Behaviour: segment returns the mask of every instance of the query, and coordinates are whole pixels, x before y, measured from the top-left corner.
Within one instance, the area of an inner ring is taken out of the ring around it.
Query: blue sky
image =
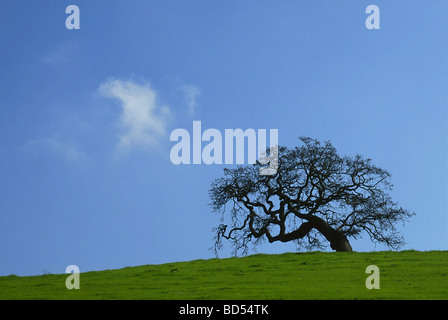
[[[64,274],[66,265],[76,264],[83,271],[110,269],[138,265],[211,258],[212,230],[220,221],[209,209],[208,189],[212,180],[221,176],[223,165],[173,165],[170,160],[170,132],[178,127],[192,131],[192,120],[201,120],[203,129],[278,129],[280,145],[296,146],[300,135],[331,141],[341,154],[361,154],[392,173],[394,199],[417,215],[401,229],[407,242],[403,249],[448,250],[447,94],[448,48],[447,1],[233,1],[53,1],[1,1],[0,6],[0,256],[0,274],[34,275],[47,272]],[[80,8],[80,30],[67,30],[65,7],[74,3]],[[365,7],[375,3],[380,9],[380,30],[367,30]],[[257,251],[269,253],[294,251],[294,244],[262,245]],[[385,250],[365,240],[351,240],[355,251]],[[230,256],[226,248],[221,256]]]

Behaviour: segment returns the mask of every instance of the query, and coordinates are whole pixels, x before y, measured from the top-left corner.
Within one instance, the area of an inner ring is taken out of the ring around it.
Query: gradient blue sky
[[[341,154],[362,154],[391,172],[394,185],[393,196],[401,205],[418,214],[402,230],[408,244],[403,249],[448,250],[447,162],[448,6],[446,0],[422,1],[323,1],[141,1],[133,0],[19,1],[5,0],[0,6],[0,274],[32,275],[46,273],[64,273],[66,265],[77,264],[81,272],[147,264],[211,258],[212,229],[220,220],[210,211],[208,193],[211,181],[221,175],[223,165],[173,165],[170,161],[170,132],[177,127],[192,131],[192,120],[202,120],[202,128],[278,129],[280,145],[295,146],[300,135],[331,141]],[[381,30],[367,30],[365,8],[371,4],[380,6]],[[67,30],[65,8],[71,4],[78,5],[81,13],[80,30]],[[296,250],[289,244],[259,246],[259,252],[276,253]],[[355,251],[385,250],[365,240],[351,241]],[[221,256],[230,256],[227,247]]]

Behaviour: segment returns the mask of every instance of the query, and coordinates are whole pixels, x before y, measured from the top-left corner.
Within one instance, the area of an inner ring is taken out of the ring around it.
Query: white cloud
[[[156,144],[159,138],[165,136],[167,123],[169,117],[170,111],[167,106],[160,106],[157,101],[156,93],[148,83],[138,84],[130,80],[126,81],[114,79],[104,82],[98,89],[99,93],[104,96],[118,99],[121,103],[122,112],[120,118],[120,124],[126,130],[120,135],[119,147],[129,147],[134,145],[143,146],[148,146]]]
[[[199,96],[201,92],[199,87],[190,84],[186,84],[181,87],[181,90],[184,92],[185,96],[185,100],[188,106],[190,114],[194,114],[195,109],[196,105],[196,100],[198,96]]]

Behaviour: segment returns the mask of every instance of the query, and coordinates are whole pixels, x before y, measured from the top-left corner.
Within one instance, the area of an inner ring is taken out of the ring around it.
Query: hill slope
[[[80,290],[67,290],[64,284],[68,274],[22,277],[14,276],[0,277],[0,299],[177,299],[223,299],[227,300],[250,299],[286,299],[290,300],[303,299],[448,299],[448,251],[403,251],[397,252],[333,253],[321,252],[299,253],[288,253],[276,255],[255,255],[239,258],[201,260],[155,265],[147,265],[120,269],[80,273]],[[365,285],[366,279],[369,275],[365,272],[368,265],[377,265],[380,271],[380,289],[368,290]]]

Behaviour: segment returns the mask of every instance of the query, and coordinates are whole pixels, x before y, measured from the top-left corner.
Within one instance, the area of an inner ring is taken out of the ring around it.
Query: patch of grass
[[[304,299],[448,299],[448,251],[403,251],[401,252],[358,252],[345,253],[329,252],[291,253],[272,255],[261,254],[240,258],[215,259],[142,266],[119,269],[81,273],[79,290],[67,290],[64,283],[69,274],[52,274],[29,277],[10,276],[0,277],[0,299],[150,299],[167,299],[171,300],[186,299],[215,299],[222,300],[255,299],[285,299],[289,300]],[[366,267],[371,264],[378,266],[380,271],[380,290],[368,290],[365,285],[366,278],[370,275],[365,273]]]

